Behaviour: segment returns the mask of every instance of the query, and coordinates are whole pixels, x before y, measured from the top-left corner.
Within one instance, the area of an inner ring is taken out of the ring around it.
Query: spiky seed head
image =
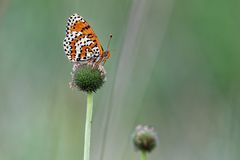
[[[104,84],[105,80],[106,72],[103,66],[94,66],[91,64],[82,64],[78,63],[80,64],[75,64],[73,67],[72,78],[71,87],[75,87],[82,91],[87,92],[95,92]]]
[[[153,127],[152,127],[145,125],[138,125],[135,130],[133,134],[133,143],[136,149],[143,152],[150,152],[156,147],[157,143],[157,135]]]

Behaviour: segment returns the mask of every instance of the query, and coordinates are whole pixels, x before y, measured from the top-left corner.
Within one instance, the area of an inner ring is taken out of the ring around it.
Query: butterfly
[[[94,32],[93,30],[83,17],[77,14],[72,14],[67,20],[66,30],[66,34],[63,42],[63,46],[65,53],[70,61],[74,63],[78,62],[83,63],[88,63],[90,62],[97,65],[105,63],[107,59],[111,56],[109,49],[110,41],[112,37],[112,35],[110,35],[110,39],[108,43],[108,48],[105,52],[97,36]]]

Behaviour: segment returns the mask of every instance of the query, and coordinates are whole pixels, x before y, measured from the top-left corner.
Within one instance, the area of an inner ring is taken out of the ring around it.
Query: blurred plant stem
[[[86,117],[85,128],[85,132],[84,149],[84,160],[89,160],[90,156],[90,145],[91,129],[92,118],[93,102],[93,94],[92,92],[88,92],[87,95],[87,106]]]
[[[141,152],[140,160],[147,160],[146,156],[146,152],[142,151]]]

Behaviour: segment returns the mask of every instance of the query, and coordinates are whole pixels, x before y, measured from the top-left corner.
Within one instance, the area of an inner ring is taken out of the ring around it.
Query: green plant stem
[[[86,114],[85,131],[84,148],[84,160],[89,160],[90,156],[90,145],[91,129],[92,118],[93,102],[93,93],[91,92],[87,94],[87,110]]]
[[[147,160],[146,153],[147,152],[141,151],[141,155],[140,160]]]

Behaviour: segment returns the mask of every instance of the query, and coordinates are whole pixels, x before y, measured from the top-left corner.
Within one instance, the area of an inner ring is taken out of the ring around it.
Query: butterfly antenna
[[[107,50],[109,51],[110,49],[110,42],[112,38],[112,34],[110,34],[109,38],[110,36],[110,38],[108,42]]]

